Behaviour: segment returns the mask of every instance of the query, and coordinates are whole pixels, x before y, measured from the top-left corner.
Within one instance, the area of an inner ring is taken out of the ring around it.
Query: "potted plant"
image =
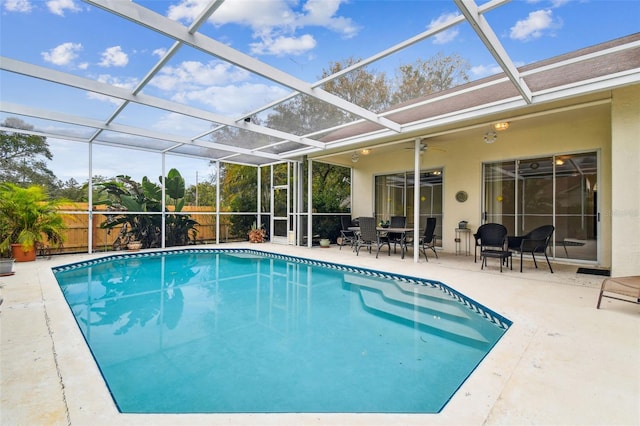
[[[256,223],[257,222],[253,222],[251,228],[248,233],[249,241],[253,243],[262,243],[265,241],[266,237],[266,230],[262,227],[258,227]]]
[[[0,183],[0,221],[3,232],[0,244],[0,251],[5,252],[10,249],[15,261],[35,261],[36,249],[36,244],[45,242],[53,246],[60,246],[63,242],[65,236],[63,232],[66,228],[63,218],[56,209],[58,202],[49,200],[47,195],[43,188],[35,185],[27,188],[23,188],[11,183]]]
[[[0,250],[0,276],[5,276],[13,274],[13,270],[14,260],[11,256],[10,248]],[[4,219],[4,215],[0,215],[0,241],[4,241],[7,237],[8,233],[8,225]]]

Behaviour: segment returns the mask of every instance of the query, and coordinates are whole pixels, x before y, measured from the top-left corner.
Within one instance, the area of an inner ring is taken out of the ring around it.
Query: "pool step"
[[[470,319],[470,313],[467,309],[460,305],[460,303],[438,289],[425,287],[420,287],[420,292],[404,290],[400,287],[403,283],[385,280],[379,280],[357,275],[345,274],[344,279],[347,283],[359,286],[361,288],[369,288],[382,293],[386,299],[393,300],[410,306],[412,311],[414,306],[427,310],[435,314],[441,314],[462,319]]]
[[[369,308],[400,318],[421,324],[444,333],[483,343],[488,343],[488,340],[484,338],[480,332],[473,328],[459,322],[428,313],[424,311],[407,306],[387,302],[379,291],[361,287],[359,290],[364,304]]]

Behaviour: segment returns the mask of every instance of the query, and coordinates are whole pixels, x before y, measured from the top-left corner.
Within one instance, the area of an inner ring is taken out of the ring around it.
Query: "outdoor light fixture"
[[[367,148],[360,150],[360,154],[365,155],[367,155],[371,153],[371,149]]]
[[[351,157],[351,161],[354,163],[357,163],[359,159],[359,154],[356,152],[354,152]]]
[[[493,124],[493,129],[497,131],[502,131],[508,129],[510,124],[508,123],[510,122],[498,122]]]
[[[564,160],[560,159],[556,159],[555,162],[556,165],[561,166],[564,164]]]

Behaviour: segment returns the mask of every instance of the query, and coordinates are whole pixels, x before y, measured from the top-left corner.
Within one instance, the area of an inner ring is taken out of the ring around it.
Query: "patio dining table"
[[[378,234],[385,233],[395,233],[400,235],[401,259],[404,259],[405,255],[406,241],[407,234],[412,234],[415,228],[407,227],[383,227],[377,226],[376,230]],[[358,233],[360,229],[358,226],[348,227],[348,230]]]

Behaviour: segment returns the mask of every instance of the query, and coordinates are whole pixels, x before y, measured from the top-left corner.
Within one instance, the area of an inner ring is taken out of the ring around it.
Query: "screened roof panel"
[[[211,130],[212,126],[218,125],[215,123],[175,112],[133,103],[128,103],[112,122],[112,125],[117,125],[130,126],[148,131],[157,132],[160,138],[164,133],[168,137],[178,137],[190,140],[194,135],[204,133]]]
[[[544,0],[527,2],[455,0],[433,2],[404,0],[371,2],[361,0],[326,2],[207,0],[128,1],[100,0],[45,2],[1,2],[0,110],[4,117],[21,116],[52,136],[80,134],[84,137],[135,148],[218,159],[251,164],[265,164],[340,147],[430,133],[440,127],[541,103],[640,82],[636,36],[611,43],[615,49],[605,55],[593,54],[609,47],[601,46],[575,53],[578,49],[640,32],[640,3],[621,0],[590,2]],[[361,65],[374,74],[383,73],[390,92],[403,85],[394,80],[398,68],[434,58],[461,58],[470,82],[454,81],[442,87],[430,85],[426,93],[411,92],[374,102],[367,99],[368,89],[362,89]],[[326,75],[332,63],[346,63],[350,58],[364,60],[340,74]],[[549,69],[542,67],[554,55],[565,55],[562,63]],[[341,89],[340,77],[352,82]],[[583,55],[587,59],[579,62],[574,55]]]

